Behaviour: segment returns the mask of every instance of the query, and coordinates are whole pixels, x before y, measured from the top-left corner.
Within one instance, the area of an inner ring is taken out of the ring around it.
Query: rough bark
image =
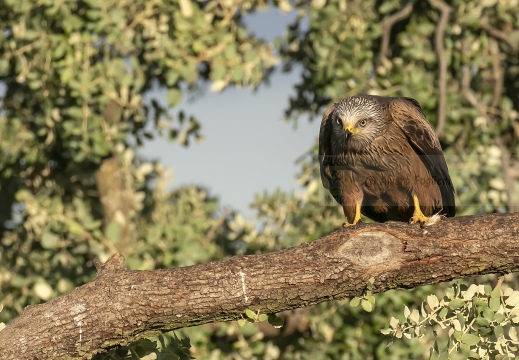
[[[122,255],[116,255],[99,268],[95,280],[47,303],[26,308],[22,315],[0,333],[0,359],[30,359],[87,358],[106,349],[163,331],[207,323],[238,319],[245,309],[259,310],[263,313],[274,313],[289,309],[299,308],[325,301],[359,295],[364,291],[369,278],[375,277],[374,292],[380,292],[395,288],[409,288],[478,274],[514,272],[519,270],[519,214],[495,214],[444,219],[425,229],[404,223],[366,224],[334,232],[317,240],[292,248],[265,254],[233,257],[205,264],[182,268],[150,271],[131,271],[124,268]]]

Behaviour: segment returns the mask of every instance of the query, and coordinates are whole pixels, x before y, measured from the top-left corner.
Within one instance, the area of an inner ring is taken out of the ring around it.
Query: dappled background
[[[25,307],[68,292],[94,278],[94,260],[103,261],[116,252],[123,254],[130,269],[151,269],[191,265],[236,254],[249,254],[280,249],[312,240],[339,227],[343,221],[342,210],[326,201],[318,174],[316,142],[320,116],[332,102],[357,93],[416,97],[440,137],[457,193],[458,215],[517,210],[519,111],[519,0],[409,1],[264,1],[117,0],[53,1],[6,0],[0,3],[0,247],[0,321],[11,322]],[[380,330],[407,305],[416,307],[431,293],[444,294],[446,284],[407,291],[391,291],[378,295],[372,313],[348,306],[348,301],[332,302],[284,314],[287,325],[279,331],[267,325],[227,323],[202,326],[175,332],[179,337],[191,337],[191,355],[201,359],[326,359],[330,358],[361,359],[427,358],[435,339],[432,333],[413,341],[396,340],[392,346]],[[203,137],[227,150],[225,159],[215,153],[189,158]],[[267,159],[255,192],[246,179],[254,168],[254,159]],[[270,21],[281,21],[286,26],[274,26],[265,33],[253,18],[268,10],[263,26],[271,27]],[[217,197],[227,188],[236,188],[240,201]],[[176,165],[181,184],[173,182],[164,164]],[[254,108],[239,97],[256,90]],[[232,94],[225,111],[214,103]],[[149,344],[134,344],[133,352],[142,354]],[[228,187],[214,184],[213,178],[228,179]],[[470,280],[492,284],[491,277]],[[179,344],[168,335],[166,340],[173,348]],[[128,352],[124,349],[109,356],[121,357]],[[239,144],[255,143],[247,152]],[[447,338],[438,338],[439,347],[446,346]],[[285,181],[296,171],[292,186]],[[303,131],[304,137],[290,134]]]

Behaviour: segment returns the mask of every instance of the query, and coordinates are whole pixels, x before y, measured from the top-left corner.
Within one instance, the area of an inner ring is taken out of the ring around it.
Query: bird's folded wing
[[[330,189],[330,184],[332,177],[330,166],[332,166],[333,162],[333,156],[331,150],[331,134],[332,130],[331,115],[335,109],[335,103],[326,111],[323,117],[321,124],[319,138],[319,159],[321,179],[324,187],[327,189]]]
[[[389,112],[396,125],[403,131],[412,147],[414,148],[425,166],[437,183],[440,189],[444,210],[447,216],[454,216],[455,212],[454,203],[454,188],[450,178],[447,166],[440,143],[432,127],[425,117],[419,104],[416,100],[403,97],[392,99],[389,105]]]

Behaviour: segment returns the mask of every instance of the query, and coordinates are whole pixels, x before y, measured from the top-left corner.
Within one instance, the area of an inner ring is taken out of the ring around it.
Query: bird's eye
[[[366,119],[362,119],[359,123],[359,126],[363,127],[366,126],[367,122]]]
[[[340,118],[336,118],[336,121],[337,125],[341,125],[341,121]]]

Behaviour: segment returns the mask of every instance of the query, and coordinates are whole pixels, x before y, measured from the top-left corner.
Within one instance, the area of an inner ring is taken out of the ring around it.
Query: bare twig
[[[489,34],[493,37],[501,40],[505,42],[511,47],[513,51],[518,51],[519,49],[519,44],[518,44],[511,39],[506,33],[491,26],[489,23],[488,17],[486,15],[481,18],[480,22],[480,26]]]
[[[381,24],[382,30],[382,40],[378,58],[377,63],[377,68],[382,65],[386,57],[389,46],[390,37],[392,28],[397,22],[401,21],[410,16],[413,9],[414,2],[412,1],[408,3],[402,9],[388,17],[384,18]]]
[[[496,110],[500,105],[504,86],[504,82],[503,69],[501,65],[500,54],[498,43],[495,39],[489,39],[489,49],[491,54],[492,62],[492,72],[494,80],[494,86],[493,97],[491,107]]]
[[[442,0],[429,0],[430,5],[441,12],[440,18],[438,21],[437,31],[435,37],[435,47],[438,59],[439,67],[439,95],[438,116],[438,120],[436,129],[436,133],[439,138],[441,138],[444,130],[445,124],[446,91],[447,73],[447,63],[444,45],[443,42],[445,29],[447,25],[450,13],[452,9],[449,5]]]
[[[25,53],[33,50],[35,44],[34,42],[23,46],[9,53],[5,54],[5,58],[8,60],[11,58],[17,57]]]

